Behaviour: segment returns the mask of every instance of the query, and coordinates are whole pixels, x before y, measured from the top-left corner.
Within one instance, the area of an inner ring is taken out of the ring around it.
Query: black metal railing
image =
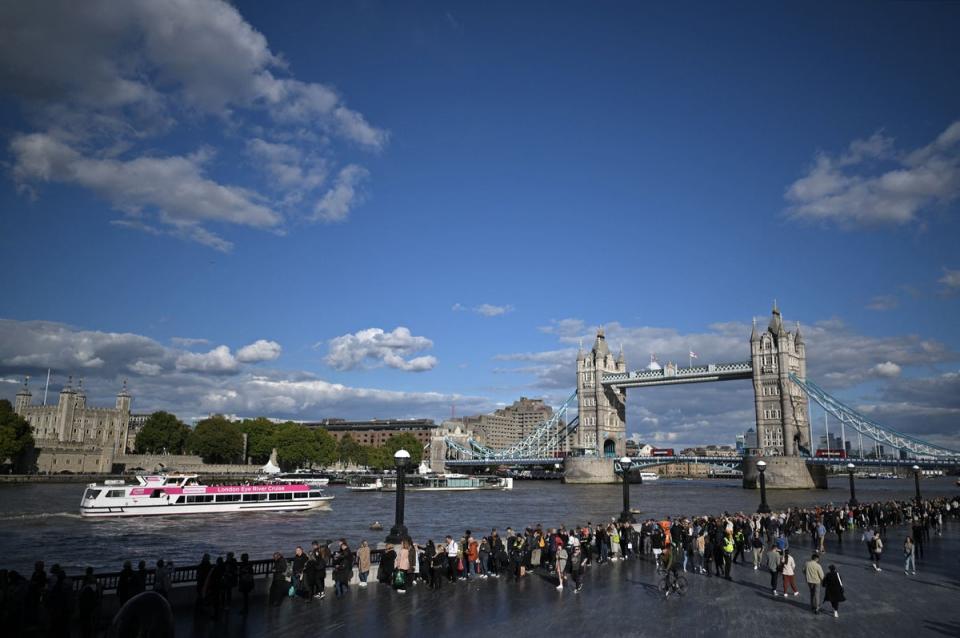
[[[183,584],[196,583],[199,565],[190,565],[186,566],[175,566],[171,573],[171,586]],[[94,576],[101,591],[115,591],[118,586],[122,572],[110,572],[95,574]],[[255,577],[266,577],[272,573],[274,560],[272,559],[249,560]],[[156,579],[156,568],[145,569],[146,590],[152,589]],[[85,577],[81,575],[67,577],[72,580],[73,591],[79,591],[83,586]],[[371,564],[378,564],[385,550],[379,549],[371,549]],[[354,555],[354,566],[358,565],[356,555]],[[134,569],[134,575],[138,575],[139,571]]]

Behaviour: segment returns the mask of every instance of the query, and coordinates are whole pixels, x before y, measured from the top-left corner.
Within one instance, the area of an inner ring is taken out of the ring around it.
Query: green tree
[[[240,430],[247,435],[247,455],[254,463],[266,463],[269,459],[272,450],[276,445],[275,439],[279,426],[262,416],[255,419],[246,419],[240,423]]]
[[[30,426],[26,419],[15,413],[10,402],[4,399],[0,401],[0,465],[8,462],[18,469],[22,468],[26,463],[34,444]]]
[[[366,464],[369,468],[380,471],[394,468],[394,461],[391,452],[386,447],[364,446],[364,451],[366,458]]]
[[[135,441],[135,448],[138,453],[159,453],[182,454],[185,448],[187,440],[190,435],[190,429],[174,415],[164,411],[158,411],[151,414],[138,434]]]
[[[319,452],[317,461],[320,465],[325,467],[331,465],[337,461],[337,450],[338,444],[336,439],[328,432],[324,429],[318,428],[313,430],[317,443]]]
[[[362,446],[354,440],[350,434],[346,434],[338,443],[337,454],[338,462],[346,464],[350,462],[360,464],[362,455]]]
[[[399,449],[405,449],[410,455],[410,466],[415,467],[420,464],[423,454],[423,446],[416,437],[408,433],[403,433],[390,436],[384,444],[384,448],[388,451],[391,458],[391,467],[393,463],[392,457]]]
[[[228,463],[236,460],[242,455],[243,443],[242,434],[239,426],[231,422],[221,415],[216,415],[198,422],[187,441],[187,447],[189,451],[202,457],[206,463]]]
[[[283,469],[288,470],[311,465],[320,461],[321,453],[319,442],[316,436],[310,429],[303,425],[291,422],[286,422],[278,425],[274,432],[273,441],[277,451],[278,461]]]

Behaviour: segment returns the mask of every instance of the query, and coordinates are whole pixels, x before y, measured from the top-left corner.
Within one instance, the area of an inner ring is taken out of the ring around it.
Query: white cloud
[[[494,408],[494,403],[484,397],[424,391],[414,392],[348,386],[329,382],[299,370],[257,370],[239,364],[231,371],[233,357],[226,345],[200,355],[162,346],[154,340],[141,335],[83,330],[55,322],[0,320],[0,394],[0,398],[12,399],[25,374],[31,375],[35,401],[37,396],[37,380],[46,374],[47,367],[53,368],[52,392],[56,392],[70,374],[83,375],[89,405],[111,405],[123,379],[129,376],[136,411],[168,410],[187,420],[217,412],[254,416],[316,420],[326,417],[362,418],[445,418],[453,402],[465,413],[487,412]],[[408,338],[400,330],[399,341],[424,345],[417,336]],[[83,363],[100,359],[97,367],[84,367]]]
[[[129,365],[128,368],[131,372],[146,376],[155,376],[161,373],[163,369],[161,365],[154,363],[150,363],[138,360],[134,363]]]
[[[340,171],[332,187],[327,191],[315,206],[313,219],[329,222],[337,222],[344,221],[349,215],[351,209],[360,204],[364,199],[360,187],[370,174],[365,168],[351,163]]]
[[[199,226],[203,222],[223,222],[260,228],[277,226],[282,219],[278,213],[259,203],[254,195],[241,188],[224,186],[206,178],[201,164],[208,158],[204,154],[158,158],[142,157],[128,161],[86,157],[62,142],[46,134],[36,133],[14,137],[10,145],[15,157],[14,176],[20,183],[51,182],[65,182],[85,187],[97,193],[130,218],[140,222],[148,213],[153,213],[158,222],[186,234],[196,241],[223,249],[229,245]]]
[[[409,329],[401,326],[389,333],[379,328],[371,328],[334,338],[329,341],[329,351],[325,359],[326,363],[337,370],[349,370],[364,366],[366,362],[371,361],[376,365],[383,365],[406,371],[419,372],[431,370],[438,363],[434,356],[420,356],[407,359],[413,354],[432,347],[432,341],[425,337],[412,335]]]
[[[941,292],[947,295],[960,291],[960,270],[952,270],[945,268],[943,270],[944,274],[938,281],[942,286]]]
[[[209,340],[201,338],[175,337],[171,337],[170,341],[173,345],[184,348],[191,348],[200,345],[205,345],[209,344]]]
[[[795,219],[832,222],[845,226],[864,226],[884,224],[905,224],[915,221],[925,210],[954,201],[960,194],[960,121],[953,123],[930,144],[911,152],[894,151],[893,140],[878,133],[867,140],[854,140],[845,154],[835,157],[827,153],[818,154],[808,174],[795,182],[787,189],[788,215]]]
[[[501,316],[510,312],[514,309],[512,305],[496,305],[485,303],[469,308],[459,303],[455,303],[451,308],[452,311],[459,312],[468,310],[480,315],[487,317]]]
[[[236,354],[236,359],[241,362],[246,363],[253,363],[274,360],[280,356],[282,349],[280,344],[274,341],[260,339],[253,343],[239,349]]]
[[[873,366],[870,370],[871,374],[879,377],[890,378],[899,376],[901,372],[901,367],[895,363],[888,361]]]
[[[894,295],[879,295],[873,297],[866,307],[868,309],[878,311],[883,311],[895,309],[899,306],[899,299]]]
[[[238,366],[238,362],[227,346],[221,345],[205,353],[194,353],[186,352],[176,358],[176,369],[184,371],[193,371],[213,373],[234,372]]]
[[[388,144],[389,133],[370,124],[362,114],[346,106],[342,97],[331,87],[290,77],[286,62],[233,6],[220,0],[148,0],[71,2],[40,0],[28,3],[0,3],[0,90],[20,99],[32,131],[11,134],[15,176],[21,189],[35,194],[38,183],[60,182],[92,190],[125,214],[116,224],[158,236],[169,235],[228,251],[232,244],[209,227],[213,223],[277,230],[305,199],[315,195],[313,209],[304,218],[338,222],[363,200],[358,187],[368,174],[365,168],[353,163],[340,168],[336,183],[322,195],[318,192],[338,163],[335,139],[377,153]],[[247,141],[247,150],[269,177],[270,198],[240,187],[218,183],[201,167],[215,155],[205,151],[190,156],[157,154],[156,138],[173,131],[185,119],[203,136],[206,123],[218,125],[232,134],[246,130],[258,132]]]

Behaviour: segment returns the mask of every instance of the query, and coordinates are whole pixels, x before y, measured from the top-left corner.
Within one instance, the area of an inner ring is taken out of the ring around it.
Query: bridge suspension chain
[[[881,443],[887,444],[894,448],[906,450],[916,455],[940,458],[960,458],[960,451],[933,444],[878,424],[859,412],[836,399],[810,380],[802,380],[792,372],[788,377],[822,408],[843,423],[852,427],[859,433]]]
[[[578,394],[574,393],[556,409],[551,417],[537,426],[536,430],[524,439],[503,450],[495,450],[483,445],[471,438],[467,440],[466,446],[450,437],[444,439],[449,449],[453,450],[463,460],[489,461],[502,459],[507,460],[521,458],[549,458],[563,443],[564,439],[577,429],[579,422],[577,417],[561,426],[561,421],[566,415],[571,404],[575,401]]]

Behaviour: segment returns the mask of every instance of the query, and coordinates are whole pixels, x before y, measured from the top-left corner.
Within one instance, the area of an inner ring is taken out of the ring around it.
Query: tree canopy
[[[156,453],[183,454],[187,441],[191,433],[189,428],[174,415],[164,411],[158,411],[151,414],[136,437],[135,446],[137,453]]]
[[[276,445],[275,437],[278,431],[278,425],[263,416],[253,419],[246,419],[239,424],[241,431],[247,435],[247,456],[255,463],[266,463],[270,456],[272,450]]]
[[[222,415],[215,415],[197,423],[187,442],[187,447],[190,452],[199,455],[208,463],[229,463],[237,460],[241,457],[243,450],[243,442],[242,433],[238,425],[231,422]]]
[[[24,464],[34,444],[30,426],[26,419],[15,413],[10,402],[4,399],[0,401],[0,465],[8,461],[18,468]]]

